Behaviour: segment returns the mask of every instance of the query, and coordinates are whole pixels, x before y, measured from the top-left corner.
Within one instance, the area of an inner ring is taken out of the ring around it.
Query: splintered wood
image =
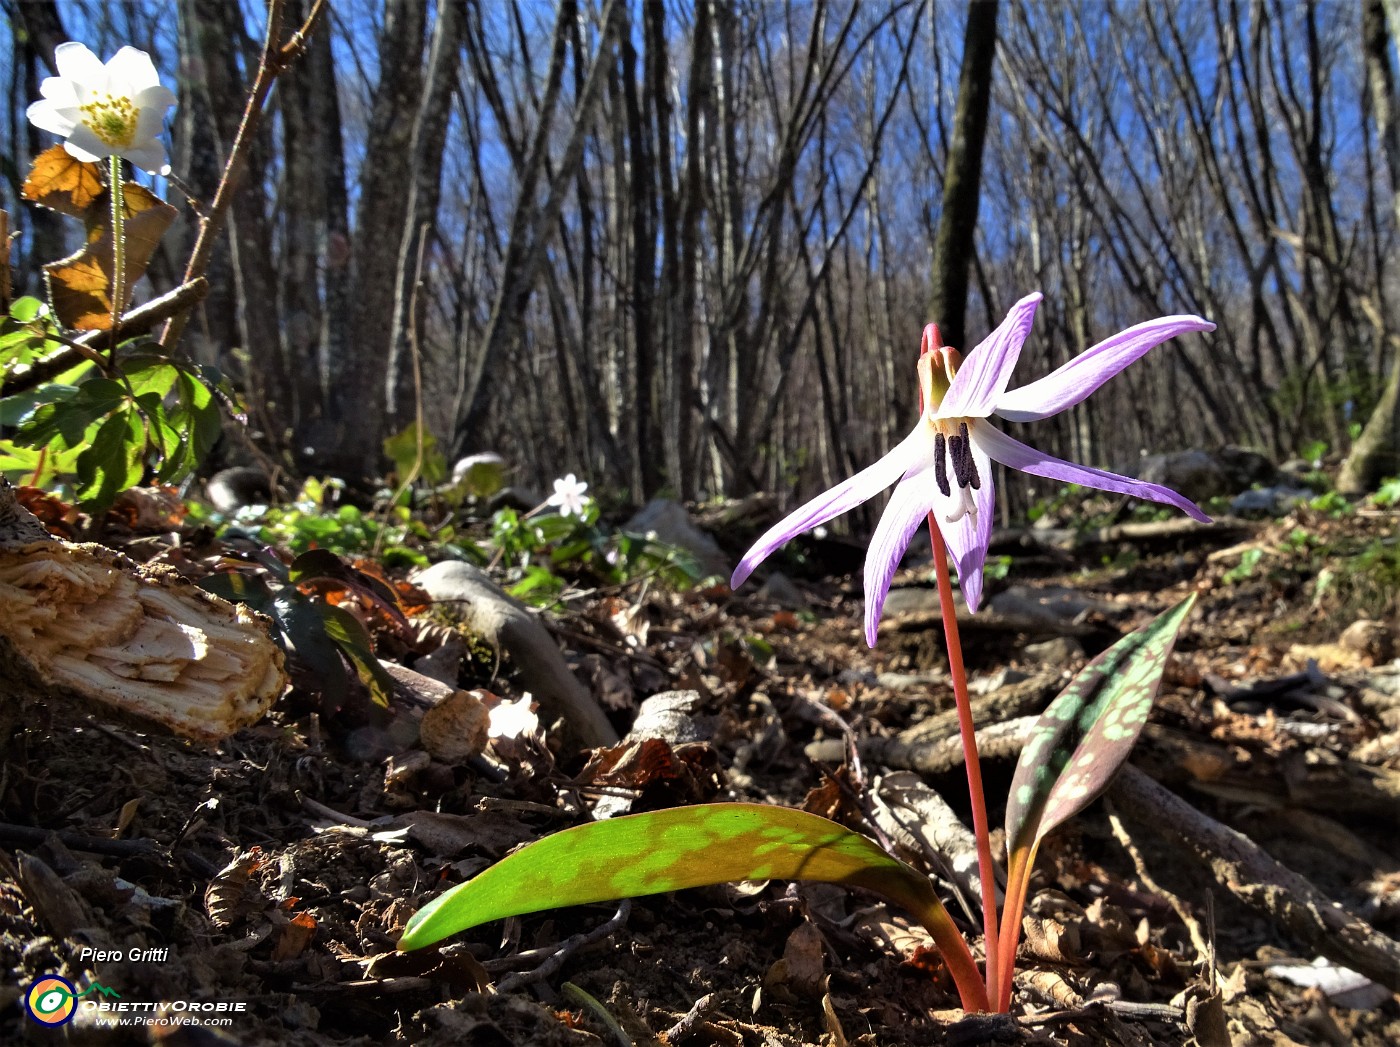
[[[140,565],[101,545],[70,543],[53,538],[17,500],[14,489],[0,477],[0,681],[0,704],[12,720],[20,695],[49,701],[76,699],[96,705],[117,716],[159,725],[182,736],[214,742],[259,719],[280,695],[286,683],[281,652],[256,614],[208,594],[169,568]]]

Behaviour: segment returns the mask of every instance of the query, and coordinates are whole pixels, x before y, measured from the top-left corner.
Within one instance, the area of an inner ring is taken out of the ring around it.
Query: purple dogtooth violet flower
[[[1049,418],[1079,403],[1152,348],[1183,333],[1213,331],[1215,325],[1195,315],[1174,315],[1143,322],[1100,342],[1041,379],[1008,392],[1007,385],[1043,296],[1037,292],[1018,300],[998,328],[965,356],[942,344],[935,324],[925,328],[917,367],[922,411],[913,431],[877,462],[803,505],[764,533],[745,555],[731,577],[731,589],[740,586],[763,560],[792,538],[862,504],[892,484],[897,485],[870,541],[864,572],[866,640],[874,648],[880,616],[894,574],[918,526],[928,517],[939,527],[957,571],[963,596],[971,612],[979,608],[994,505],[991,462],[1039,476],[1170,505],[1205,523],[1210,520],[1192,501],[1165,487],[1052,457],[1016,440],[991,423],[992,414],[1015,423]]]

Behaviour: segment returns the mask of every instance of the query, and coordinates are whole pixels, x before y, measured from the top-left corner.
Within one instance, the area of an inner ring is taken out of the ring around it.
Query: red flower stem
[[[951,677],[953,686],[968,779],[973,826],[978,856],[984,920],[984,945],[986,960],[986,981],[989,997],[995,1006],[996,990],[1000,984],[1000,948],[996,903],[996,885],[979,760],[948,565],[946,546],[936,521],[930,513],[929,526]]]
[[[1022,926],[1022,916],[1038,844],[1034,843],[1016,849],[1008,862],[1008,882],[1004,905],[999,954],[1005,961],[999,972],[999,981],[989,992],[993,1007],[998,1013],[1008,1011],[1013,983],[1014,961]]]

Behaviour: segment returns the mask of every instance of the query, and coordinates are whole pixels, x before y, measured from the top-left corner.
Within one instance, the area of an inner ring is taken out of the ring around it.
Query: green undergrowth
[[[581,515],[562,515],[553,511],[522,512],[509,507],[478,516],[461,511],[441,513],[414,503],[409,494],[401,491],[395,502],[367,510],[352,504],[336,504],[344,486],[334,480],[309,479],[291,502],[281,505],[249,506],[224,516],[198,500],[189,504],[191,521],[210,525],[225,539],[243,538],[296,554],[319,548],[347,557],[373,558],[388,568],[418,568],[443,559],[463,559],[486,569],[509,593],[531,604],[546,606],[589,591],[649,582],[676,589],[687,589],[707,579],[705,571],[692,554],[646,535],[629,532],[605,520],[596,502],[589,500]]]

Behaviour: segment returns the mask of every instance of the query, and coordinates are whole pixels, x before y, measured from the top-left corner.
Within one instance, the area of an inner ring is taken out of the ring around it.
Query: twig
[[[724,1002],[723,994],[715,992],[707,994],[698,999],[686,1014],[658,1037],[665,1043],[673,1044],[704,1030],[708,1017],[717,1011]]]
[[[530,971],[517,973],[501,980],[497,987],[499,993],[508,993],[530,983],[544,979],[556,973],[576,951],[586,945],[606,937],[625,923],[630,915],[631,899],[623,899],[614,916],[591,931],[575,935],[561,943],[542,964]]]
[[[323,804],[306,795],[298,794],[298,798],[304,809],[313,814],[340,824],[357,828],[370,829],[379,827],[376,823],[363,820],[338,811]]]
[[[193,307],[208,294],[208,281],[202,276],[191,280],[123,315],[115,337],[111,330],[90,331],[73,340],[68,346],[35,363],[21,373],[8,378],[0,389],[0,394],[7,396],[34,388],[73,367],[92,353],[106,348],[118,340],[146,333],[157,324]]]
[[[325,0],[316,0],[303,24],[285,45],[280,43],[285,0],[269,0],[267,27],[262,53],[253,87],[212,204],[201,218],[196,242],[187,265],[184,279],[186,283],[205,274],[216,235],[222,226],[241,172],[261,123],[267,98],[276,80],[304,50],[305,39],[315,27],[325,7]],[[176,347],[190,313],[185,310],[172,315],[160,339],[163,348],[168,354]]]
[[[1187,928],[1194,947],[1203,964],[1208,963],[1214,955],[1214,950],[1203,928],[1182,899],[1156,882],[1147,869],[1145,861],[1119,816],[1116,807],[1110,799],[1107,803],[1110,826],[1116,839],[1132,860],[1138,877],[1149,891],[1166,900]]]
[[[120,857],[145,856],[160,852],[160,845],[148,839],[114,839],[84,834],[67,830],[55,830],[4,823],[0,823],[0,843],[32,847],[40,845],[51,836],[55,837],[68,848],[89,853]]]
[[[1123,814],[1136,823],[1147,825],[1170,843],[1194,855],[1213,872],[1218,882],[1244,903],[1270,917],[1309,948],[1395,991],[1400,991],[1400,944],[1325,896],[1309,880],[1275,860],[1244,835],[1208,817],[1131,765],[1122,768],[1109,793]]]

